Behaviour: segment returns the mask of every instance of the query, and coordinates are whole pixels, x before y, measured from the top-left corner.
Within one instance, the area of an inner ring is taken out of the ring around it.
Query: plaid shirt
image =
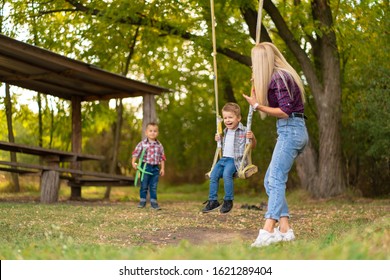
[[[234,163],[237,170],[238,171],[242,160],[245,149],[246,139],[247,128],[240,122],[235,132],[234,141]],[[225,138],[227,133],[227,128],[225,128],[224,131],[224,137],[222,141],[222,147],[224,147]],[[245,163],[244,166],[246,165]]]
[[[132,157],[140,158],[143,149],[146,149],[144,156],[143,161],[151,165],[157,165],[161,163],[161,161],[165,161],[166,159],[164,152],[164,149],[162,145],[159,141],[151,142],[146,137],[144,140],[138,143],[135,149],[132,153]]]
[[[279,72],[275,72],[272,76],[268,92],[268,98],[269,106],[275,108],[279,108],[288,115],[294,112],[303,113],[304,111],[304,106],[302,101],[301,94],[299,87],[288,73],[283,72],[284,79],[286,82],[291,94],[292,94],[293,99],[290,98],[289,92]]]

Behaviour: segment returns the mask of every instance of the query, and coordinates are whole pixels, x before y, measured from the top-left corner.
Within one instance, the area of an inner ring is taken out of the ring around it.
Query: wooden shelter
[[[81,128],[81,102],[86,101],[106,100],[114,98],[122,98],[143,96],[143,122],[145,123],[156,120],[154,96],[170,90],[156,86],[127,78],[123,76],[105,71],[93,65],[78,61],[55,53],[8,37],[0,34],[0,82],[2,82],[54,96],[71,101],[72,119],[72,152],[81,153],[81,145],[82,141]]]

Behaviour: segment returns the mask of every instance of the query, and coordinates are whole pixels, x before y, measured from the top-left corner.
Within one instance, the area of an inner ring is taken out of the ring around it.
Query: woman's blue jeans
[[[140,192],[140,201],[146,201],[148,189],[150,193],[150,201],[157,201],[157,188],[159,177],[159,167],[158,165],[154,165],[146,164],[146,171],[151,173],[154,175],[150,175],[145,173],[143,179],[141,183]]]
[[[234,200],[234,191],[233,176],[237,171],[234,162],[234,158],[222,157],[215,165],[210,175],[210,183],[209,196],[209,200],[218,200],[218,194],[219,182],[220,178],[223,178],[224,184],[224,189],[225,193],[224,200]]]
[[[268,208],[264,218],[269,219],[273,219],[277,221],[282,217],[289,217],[289,211],[285,195],[286,189],[286,183],[288,178],[288,174],[293,164],[296,157],[302,152],[308,141],[308,134],[306,128],[304,118],[291,117],[287,119],[279,119],[276,124],[278,137],[273,153],[271,161],[266,173],[264,181],[265,190],[268,196]]]

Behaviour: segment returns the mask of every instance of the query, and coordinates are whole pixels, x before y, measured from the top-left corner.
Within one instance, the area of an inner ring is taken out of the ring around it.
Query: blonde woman
[[[308,141],[308,136],[305,123],[304,106],[304,90],[302,82],[299,76],[286,60],[278,49],[271,43],[265,42],[257,45],[252,49],[252,54],[253,88],[251,96],[243,95],[248,102],[255,110],[260,112],[261,117],[272,116],[277,118],[276,124],[278,137],[273,153],[271,161],[267,170],[264,180],[265,189],[268,196],[268,208],[265,216],[265,222],[263,228],[259,230],[259,235],[252,245],[254,247],[266,246],[276,242],[285,241],[291,241],[295,239],[294,233],[289,224],[289,211],[285,195],[286,185],[289,172],[297,155],[302,152]]]

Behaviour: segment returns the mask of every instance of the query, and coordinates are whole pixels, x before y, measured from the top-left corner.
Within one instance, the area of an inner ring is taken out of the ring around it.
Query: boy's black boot
[[[207,200],[209,201],[205,201],[203,204],[207,203],[207,204],[202,210],[203,214],[204,213],[210,212],[219,208],[220,207],[220,203],[216,200]]]
[[[224,200],[223,204],[220,210],[221,213],[226,213],[230,212],[233,206],[233,200]]]

